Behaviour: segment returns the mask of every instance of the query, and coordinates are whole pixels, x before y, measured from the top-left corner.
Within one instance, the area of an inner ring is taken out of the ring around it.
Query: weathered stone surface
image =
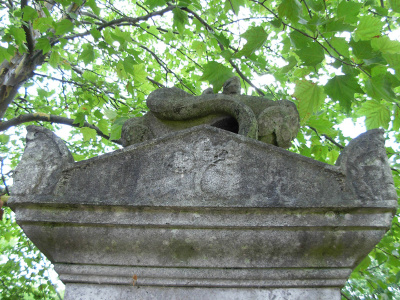
[[[201,96],[195,97],[177,88],[164,88],[156,90],[148,96],[147,105],[151,111],[144,116],[128,120],[124,125],[122,131],[122,139],[125,146],[141,142],[176,131],[202,124],[206,124],[241,134],[241,135],[285,148],[289,148],[299,129],[299,116],[295,105],[288,100],[274,101],[259,97],[240,95],[240,79],[234,76],[224,84],[223,93],[214,95],[210,89],[205,90]]]
[[[228,300],[240,300],[244,299],[259,300],[273,299],[274,300],[309,300],[313,299],[324,300],[340,299],[340,291],[332,288],[325,288],[314,289],[310,288],[300,289],[293,288],[287,289],[263,289],[259,288],[247,289],[243,288],[229,289],[206,289],[182,287],[178,288],[168,287],[153,287],[144,289],[136,287],[120,287],[110,286],[71,284],[71,288],[67,292],[65,297],[69,299],[80,300],[102,300],[117,299],[121,300],[134,299],[145,299],[158,300],[162,299],[175,300],[192,300],[205,299]]]
[[[57,166],[56,184],[51,180],[49,187],[37,188],[31,193],[36,177],[25,176],[26,183],[15,187],[10,205],[16,212],[18,222],[34,243],[52,260],[60,277],[67,285],[66,299],[101,299],[100,293],[110,299],[163,299],[162,295],[168,295],[165,299],[191,299],[188,295],[193,292],[193,299],[245,299],[340,299],[340,288],[346,281],[352,270],[372,249],[389,227],[397,205],[396,194],[384,150],[384,141],[380,130],[370,131],[351,142],[342,154],[336,166],[331,166],[246,137],[205,125],[181,131],[153,140],[131,146],[99,157],[76,163],[66,162]],[[34,165],[37,158],[27,154],[23,159],[23,164]],[[27,148],[37,147],[39,140],[29,138]],[[48,151],[45,145],[39,151]],[[45,138],[45,144],[52,144]],[[52,140],[54,136],[46,134]]]
[[[36,194],[15,188],[14,195],[26,195],[25,200],[31,198],[35,202],[82,204],[94,204],[139,206],[218,207],[324,207],[357,206],[363,201],[371,201],[371,206],[388,199],[397,199],[388,164],[380,149],[384,144],[379,131],[373,131],[353,141],[340,159],[341,163],[349,157],[363,157],[364,161],[372,162],[372,165],[360,164],[357,168],[350,162],[333,166],[321,163],[267,144],[260,143],[235,134],[206,126],[199,126],[167,136],[163,138],[132,146],[106,155],[69,165],[63,169],[63,175],[56,185],[52,194],[46,201],[43,197],[36,201]],[[376,180],[375,172],[371,177],[372,170],[378,170],[386,180]],[[373,142],[370,147],[363,147],[366,137]],[[25,178],[26,184],[37,177]],[[362,183],[354,189],[355,181]],[[350,179],[345,173],[352,171]],[[371,196],[366,198],[367,189]]]
[[[391,170],[388,162],[384,145],[383,129],[375,129],[367,132],[351,142],[342,152],[338,159],[336,164],[341,167],[346,175],[348,188],[362,200],[369,200],[374,199],[378,200],[387,199],[396,199],[396,195]],[[381,189],[382,185],[386,188]]]
[[[21,161],[15,170],[14,175],[13,194],[35,195],[50,194],[57,183],[60,177],[63,168],[74,161],[71,154],[62,140],[49,130],[42,127],[34,126],[27,126],[26,147]]]

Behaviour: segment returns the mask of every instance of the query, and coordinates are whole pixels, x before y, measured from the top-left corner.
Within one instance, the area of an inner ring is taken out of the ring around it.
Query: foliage
[[[338,126],[346,118],[363,121],[367,129],[381,127],[387,130],[386,136],[391,142],[387,150],[394,170],[398,169],[398,145],[400,122],[399,107],[400,75],[400,43],[398,39],[400,18],[400,0],[359,0],[355,1],[335,0],[279,0],[275,1],[241,0],[181,0],[170,3],[164,0],[74,0],[26,1],[0,0],[0,119],[0,147],[5,165],[1,180],[3,188],[13,183],[7,173],[16,166],[23,150],[22,141],[24,134],[20,124],[30,121],[58,131],[60,123],[74,126],[64,135],[75,159],[80,160],[117,148],[122,124],[128,117],[141,115],[146,111],[145,98],[153,90],[162,86],[176,86],[194,94],[199,94],[209,84],[218,92],[224,81],[234,74],[241,78],[245,93],[265,96],[274,99],[292,99],[299,108],[302,127],[292,151],[329,163],[334,163],[340,150],[349,140]],[[342,294],[345,299],[394,299],[399,297],[399,221],[396,215],[391,230],[353,274]],[[7,212],[2,224],[2,231],[9,236],[8,240],[2,235],[0,246],[13,253],[12,263],[2,261],[2,279],[7,266],[12,277],[0,288],[2,296],[7,289],[12,289],[13,293],[36,295],[41,291],[40,285],[32,284],[28,291],[23,278],[28,274],[38,282],[42,282],[41,274],[36,275],[25,270],[29,260],[37,264],[40,256],[23,237]],[[43,288],[50,298],[55,293],[48,281]],[[395,182],[399,187],[399,171],[394,171]],[[45,270],[48,263],[41,262]]]
[[[7,300],[22,299],[26,300],[41,299],[61,299],[61,295],[57,294],[55,287],[51,281],[49,272],[50,264],[38,250],[26,237],[13,218],[10,209],[6,208],[5,214],[3,217],[3,226],[0,227],[0,250],[2,254],[0,262],[2,267],[0,276],[1,294],[1,299]]]

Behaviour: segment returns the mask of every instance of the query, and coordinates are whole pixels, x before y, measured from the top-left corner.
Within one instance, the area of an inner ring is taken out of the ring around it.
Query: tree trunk
[[[0,119],[3,117],[8,107],[11,103],[17,94],[19,89],[24,82],[29,79],[33,76],[33,72],[37,66],[41,65],[44,61],[45,57],[42,52],[42,50],[37,50],[30,54],[26,53],[22,54],[17,53],[10,61],[4,60],[0,66]]]

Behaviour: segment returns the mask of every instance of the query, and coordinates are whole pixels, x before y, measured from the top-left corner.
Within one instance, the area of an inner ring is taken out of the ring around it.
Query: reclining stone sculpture
[[[169,133],[199,125],[206,124],[233,132],[284,148],[289,148],[299,129],[299,115],[295,105],[288,100],[274,101],[261,97],[240,95],[240,78],[232,77],[224,83],[222,94],[214,94],[211,88],[205,90],[201,96],[194,96],[175,87],[171,88],[162,88],[154,91],[148,96],[147,103],[150,111],[143,116],[129,119],[124,124],[122,130],[122,139],[124,146],[127,146],[162,136]]]

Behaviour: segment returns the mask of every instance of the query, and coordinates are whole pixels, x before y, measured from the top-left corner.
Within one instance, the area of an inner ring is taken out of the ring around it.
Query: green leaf
[[[383,53],[387,53],[391,54],[400,53],[400,43],[399,41],[389,40],[391,39],[387,36],[379,36],[381,37],[373,38],[371,41],[371,45],[373,49],[377,51],[381,51]]]
[[[386,54],[383,54],[384,59],[386,60],[390,67],[394,69],[396,78],[400,80],[400,53],[398,54],[390,54],[384,53]]]
[[[375,255],[375,259],[377,260],[378,264],[381,264],[387,261],[388,258],[387,255],[381,252],[377,252]]]
[[[22,28],[12,27],[10,29],[10,33],[12,34],[17,45],[21,45],[26,42],[26,37],[25,32]]]
[[[301,80],[296,82],[295,91],[293,95],[299,102],[298,107],[299,112],[301,120],[303,121],[309,118],[312,114],[318,110],[325,100],[326,96],[322,87],[312,82],[305,80]]]
[[[324,2],[319,0],[308,0],[306,1],[308,5],[311,9],[312,9],[317,12],[320,12],[324,10],[325,9]]]
[[[370,73],[372,77],[376,77],[380,75],[386,75],[387,71],[387,67],[382,65],[377,65],[373,67],[372,66]]]
[[[49,29],[53,28],[53,19],[50,17],[46,17],[44,18],[38,18],[33,21],[33,29],[38,30],[42,33],[46,32]]]
[[[7,50],[7,49],[0,46],[0,61],[1,61],[5,60],[10,61],[10,60],[12,56]]]
[[[355,271],[364,271],[370,266],[371,262],[371,258],[368,256],[366,256],[360,264],[356,267]]]
[[[279,28],[282,26],[282,20],[279,18],[274,18],[273,20],[269,22],[272,26],[278,29]]]
[[[75,118],[73,122],[73,124],[79,124],[79,125],[81,128],[84,124],[86,116],[83,112],[79,112],[75,114]]]
[[[102,30],[103,35],[104,39],[107,44],[112,45],[114,41],[113,37],[111,35],[111,30],[110,28],[106,28]]]
[[[0,134],[0,144],[4,144],[3,145],[8,143],[10,139],[10,136],[5,134]]]
[[[346,75],[337,75],[329,80],[325,86],[325,91],[331,99],[338,101],[343,108],[348,112],[350,112],[351,104],[354,99],[354,93],[364,93],[354,76]]]
[[[94,61],[95,57],[95,53],[92,45],[90,44],[86,44],[83,46],[84,50],[81,53],[79,57],[79,59],[83,61],[85,65],[87,65],[93,61]]]
[[[378,55],[377,54],[377,53],[373,51],[370,41],[356,41],[352,39],[349,44],[352,48],[353,53],[357,58],[362,59],[370,59]]]
[[[400,130],[400,108],[396,105],[395,104],[394,116],[392,128],[393,129],[391,130],[398,131]]]
[[[294,56],[290,56],[288,60],[287,59],[288,65],[285,66],[280,69],[279,72],[280,73],[284,74],[288,72],[294,68],[297,64],[297,60]]]
[[[330,20],[326,22],[326,24],[324,32],[344,32],[342,31],[352,32],[355,28],[355,26],[346,23],[345,24],[341,18],[340,20],[334,19],[330,19]]]
[[[334,50],[332,52],[333,55],[337,56],[337,52],[341,53],[339,54],[345,57],[349,57],[349,44],[346,40],[345,38],[339,37],[332,37],[329,41],[329,43]],[[329,49],[330,46],[326,47]]]
[[[118,115],[116,111],[107,109],[104,109],[104,115],[110,120],[115,120]]]
[[[301,49],[305,48],[311,44],[312,42],[312,40],[308,37],[301,33],[297,31],[291,31],[289,34],[290,41],[293,47],[297,49]]]
[[[227,80],[233,76],[233,74],[232,70],[225,66],[217,62],[212,61],[214,62],[210,62],[203,66],[203,74],[200,79],[200,80],[204,81],[208,81],[212,86],[213,84],[213,89],[214,93],[218,92],[222,87],[226,80]]]
[[[165,0],[147,0],[143,3],[146,5],[151,9],[153,9],[157,7],[160,7],[165,5],[167,1]]]
[[[309,75],[311,71],[312,73],[313,68],[309,67],[303,67],[299,68],[296,68],[293,72],[293,76],[299,78],[303,78],[308,75]]]
[[[360,17],[360,21],[354,33],[354,40],[357,41],[361,40],[363,41],[372,39],[374,37],[380,36],[382,28],[384,24],[379,18],[373,16],[367,15],[366,16],[362,16]]]
[[[100,9],[97,5],[95,0],[87,0],[86,3],[86,5],[90,7],[95,15],[99,16],[100,14]]]
[[[142,84],[146,82],[147,81],[146,77],[149,75],[146,71],[146,68],[144,64],[138,64],[133,67],[134,70],[133,77],[135,84]]]
[[[93,129],[88,127],[82,127],[80,128],[79,128],[81,133],[83,136],[83,140],[86,141],[90,141],[91,139],[96,140],[97,133],[96,130]]]
[[[367,79],[365,83],[365,88],[368,95],[374,99],[379,100],[384,99],[390,102],[391,102],[395,101],[396,97],[392,89],[390,80],[383,74],[380,74],[380,75],[370,78]]]
[[[391,9],[395,12],[400,13],[400,0],[389,0],[389,2]]]
[[[72,22],[71,21],[67,19],[64,19],[59,22],[55,24],[55,34],[58,35],[63,35],[68,32],[72,31],[74,26]]]
[[[117,140],[121,138],[122,126],[123,125],[113,124],[111,128],[110,135],[110,140]]]
[[[244,0],[225,0],[225,7],[224,11],[226,12],[230,10],[232,10],[236,16],[237,15],[238,15],[240,8],[240,6],[244,6],[245,4]]]
[[[124,117],[119,117],[121,118],[117,118],[114,122],[114,125],[122,125],[130,118]]]
[[[233,55],[232,51],[228,50],[224,50],[222,51],[221,51],[220,55],[224,58],[225,58],[226,61],[229,61],[233,56]]]
[[[350,24],[354,23],[358,21],[358,17],[357,17],[363,4],[352,1],[342,1],[338,6],[338,10],[337,14],[338,18],[344,18],[345,22]]]
[[[43,37],[44,38],[38,38],[36,42],[35,49],[44,51],[43,52],[43,54],[45,54],[51,50],[51,46],[49,41],[48,39]]]
[[[52,52],[49,59],[49,63],[53,68],[57,68],[58,65],[61,59],[60,55],[58,51],[52,51]]]
[[[146,31],[155,36],[158,36],[160,33],[156,26],[148,26],[148,28],[146,28]]]
[[[37,11],[33,8],[27,5],[22,9],[23,15],[23,20],[26,21],[31,21],[37,18],[38,16],[38,15]]]
[[[386,129],[388,128],[390,120],[390,111],[387,106],[378,101],[372,100],[367,100],[361,107],[359,111],[360,114],[366,117],[365,123],[368,130],[382,127]]]
[[[237,53],[237,57],[239,57],[243,56],[248,57],[252,55],[255,51],[261,48],[267,39],[268,37],[268,33],[260,26],[256,26],[258,27],[251,27],[244,33],[241,36],[247,40],[247,42],[241,50]]]
[[[95,110],[94,112],[94,116],[97,118],[102,120],[104,115],[98,110]]]
[[[136,63],[133,57],[131,56],[127,56],[123,61],[123,65],[125,72],[126,72],[132,75],[135,75],[134,66]]]
[[[173,12],[173,27],[177,29],[180,34],[182,35],[185,29],[185,24],[188,24],[188,17],[186,13],[180,9],[178,8],[174,8],[172,12]]]
[[[302,8],[301,3],[297,0],[283,0],[279,6],[278,7],[278,13],[281,19],[285,17],[291,21],[295,23],[299,20],[302,10]]]
[[[204,52],[205,52],[206,48],[206,44],[203,42],[197,41],[193,41],[192,44],[192,49],[194,49],[199,57],[202,57]]]
[[[218,33],[214,33],[213,35],[217,41],[221,44],[226,48],[230,47],[229,46],[229,39],[225,37],[223,33],[217,34]]]
[[[324,54],[324,50],[319,44],[315,43],[311,43],[311,44],[295,52],[300,58],[305,66],[310,66],[315,67],[315,66],[323,61],[325,57]]]
[[[121,31],[119,27],[115,27],[111,34],[112,39],[119,42],[121,47],[124,49],[125,49],[125,44],[131,42],[132,40],[131,33],[126,31]]]
[[[82,76],[84,79],[92,82],[96,82],[98,78],[96,74],[88,70],[85,70],[82,75]]]
[[[104,119],[102,119],[98,122],[97,126],[101,131],[103,134],[107,135],[109,134],[108,125],[109,127],[109,122]]]
[[[90,31],[91,34],[95,40],[97,40],[101,38],[101,32],[95,28],[92,28]]]
[[[312,116],[308,119],[306,124],[314,128],[318,131],[319,134],[324,134],[331,135],[335,134],[334,125],[331,121],[322,116],[314,116],[316,115]]]

